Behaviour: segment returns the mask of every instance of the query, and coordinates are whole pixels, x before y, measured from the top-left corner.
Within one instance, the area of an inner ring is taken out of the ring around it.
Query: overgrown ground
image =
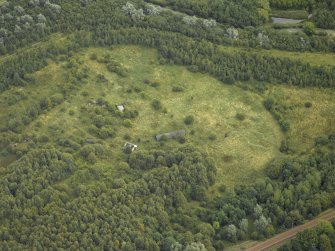
[[[108,178],[112,178],[114,172],[121,173],[126,166],[122,146],[127,141],[134,142],[142,150],[174,148],[181,144],[178,140],[169,140],[162,143],[156,142],[154,138],[156,134],[182,129],[186,130],[186,142],[199,146],[213,159],[219,169],[216,187],[224,184],[231,188],[234,184],[252,182],[262,175],[262,170],[267,163],[280,154],[279,147],[284,135],[270,113],[263,106],[263,100],[269,96],[275,96],[277,100],[284,102],[290,107],[285,113],[291,124],[291,129],[288,133],[289,145],[303,151],[313,148],[315,137],[334,129],[334,91],[314,89],[297,89],[285,86],[270,85],[265,93],[252,92],[233,85],[226,85],[207,75],[198,73],[192,73],[182,66],[162,64],[156,50],[131,46],[120,46],[112,49],[100,48],[85,49],[73,55],[69,62],[61,56],[55,61],[50,61],[49,65],[42,70],[33,74],[36,83],[22,87],[15,87],[1,94],[0,103],[1,123],[6,123],[11,114],[16,114],[30,106],[34,102],[42,97],[54,97],[69,89],[71,90],[62,100],[61,104],[41,115],[23,130],[25,134],[38,137],[40,146],[51,147],[61,140],[78,138],[84,141],[90,137],[96,142],[101,142],[107,151],[104,157],[97,160],[93,167],[102,169]],[[129,110],[138,112],[138,118],[127,120],[111,117],[113,126],[116,130],[115,137],[99,139],[89,131],[93,123],[91,116],[95,113],[106,115],[101,104],[94,104],[97,99],[103,99],[113,106],[122,103]],[[109,55],[112,61],[119,63],[124,72],[124,76],[109,71],[104,63],[91,58],[94,53],[99,60]],[[71,71],[85,72],[89,77],[75,86],[71,85]],[[162,107],[159,111],[154,109],[151,104],[153,100],[160,100]],[[196,119],[192,125],[185,125],[184,118],[190,115]],[[1,162],[4,167],[12,161],[13,156],[5,158],[1,157]],[[303,104],[307,101],[312,102],[312,107],[307,109]],[[28,148],[28,142],[16,145],[16,147]],[[81,159],[82,166],[92,166],[92,164]],[[181,91],[173,91],[173,87],[178,87]],[[101,81],[102,75],[107,80]],[[209,191],[214,193],[216,188]],[[77,67],[68,66],[73,64]]]
[[[282,137],[279,127],[262,105],[262,98],[256,94],[242,90],[235,86],[224,85],[215,79],[207,75],[189,72],[186,68],[180,66],[159,64],[156,51],[152,49],[145,49],[133,46],[126,46],[110,50],[97,48],[86,50],[74,56],[73,60],[80,60],[81,67],[87,67],[90,78],[87,84],[83,84],[64,103],[41,116],[24,130],[28,133],[34,133],[38,135],[46,135],[49,139],[49,144],[56,142],[58,138],[75,137],[92,137],[86,132],[91,122],[85,119],[86,114],[82,110],[83,106],[89,109],[96,105],[91,102],[101,97],[112,104],[124,103],[127,109],[139,111],[139,115],[136,119],[132,120],[131,125],[118,126],[116,137],[103,141],[110,151],[108,160],[98,161],[96,165],[118,166],[118,161],[122,161],[122,147],[125,141],[124,136],[128,134],[133,142],[137,144],[141,150],[146,149],[169,148],[177,147],[180,143],[175,140],[166,141],[163,146],[153,139],[156,134],[182,129],[187,129],[186,143],[191,143],[202,147],[213,158],[219,169],[219,180],[226,184],[231,185],[238,181],[245,182],[258,175],[263,166],[278,153],[278,146]],[[36,85],[17,88],[12,89],[2,94],[2,98],[16,92],[24,92],[28,98],[1,110],[1,114],[14,113],[29,106],[29,102],[39,97],[51,96],[67,87],[67,68],[63,67],[64,63],[53,63],[35,75],[37,80]],[[99,57],[108,54],[127,70],[127,77],[121,77],[114,73],[109,72],[104,64],[90,59],[92,52]],[[156,111],[151,106],[151,102],[155,99],[161,101],[163,109]],[[194,116],[195,120],[194,125],[185,125],[184,118],[189,115]],[[105,76],[108,82],[100,83],[94,78],[98,73]],[[173,87],[183,87],[183,92],[172,92]],[[246,116],[243,121],[236,118],[237,112]],[[150,83],[146,84],[147,79]]]

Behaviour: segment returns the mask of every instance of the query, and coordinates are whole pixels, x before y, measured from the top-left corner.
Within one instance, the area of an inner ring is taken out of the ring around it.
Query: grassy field
[[[331,89],[303,88],[289,87],[280,85],[276,85],[270,87],[268,94],[274,96],[281,104],[287,108],[284,115],[288,120],[291,126],[291,127],[287,135],[288,144],[294,148],[299,154],[313,149],[316,137],[328,134],[335,131],[335,91]],[[304,106],[307,102],[311,103],[311,107],[307,108]]]
[[[139,150],[162,149],[172,149],[181,145],[177,140],[171,140],[161,143],[155,141],[154,135],[181,129],[186,129],[186,142],[198,146],[212,158],[218,168],[217,183],[209,192],[215,194],[218,186],[224,184],[230,187],[237,183],[249,183],[261,176],[264,166],[275,157],[281,154],[278,149],[284,137],[272,115],[264,109],[262,101],[270,95],[287,106],[285,114],[291,125],[291,129],[287,135],[289,145],[301,152],[312,149],[315,137],[334,130],[334,91],[311,88],[301,89],[279,85],[268,85],[268,90],[262,94],[246,90],[233,85],[226,85],[207,75],[188,71],[185,67],[173,65],[161,64],[156,50],[132,46],[119,46],[112,49],[100,48],[90,48],[77,53],[68,61],[61,59],[50,62],[48,66],[34,74],[35,84],[19,87],[14,87],[0,94],[0,125],[7,122],[11,115],[20,113],[41,97],[51,97],[69,90],[61,104],[41,115],[24,129],[23,134],[41,138],[45,136],[48,140],[38,140],[41,146],[52,147],[61,139],[79,139],[83,141],[87,138],[92,138],[97,142],[101,142],[106,150],[105,156],[99,159],[92,167],[105,171],[108,177],[112,177],[114,172],[122,172],[125,166],[122,149],[124,142],[129,141],[138,145]],[[113,118],[113,126],[117,129],[115,137],[102,140],[97,138],[89,132],[93,122],[88,118],[93,113],[103,113],[101,106],[92,102],[101,98],[114,106],[121,103],[129,110],[138,111],[138,117],[129,121]],[[125,70],[125,76],[110,72],[104,63],[91,59],[92,53],[101,58],[107,55]],[[71,84],[74,71],[87,73],[88,78],[75,85]],[[160,100],[162,107],[159,111],[154,110],[151,105],[153,100]],[[192,125],[185,125],[184,118],[190,115],[196,119]],[[12,157],[0,158],[0,162],[5,166],[15,159]],[[305,108],[305,102],[312,102],[312,108]],[[93,165],[81,159],[83,167]],[[27,142],[17,145],[22,148],[28,147]],[[22,98],[14,102],[9,100],[17,96]],[[98,81],[98,77],[103,75],[106,81]],[[174,92],[173,87],[177,87],[184,91]],[[78,65],[71,68],[69,64]]]
[[[112,50],[96,48],[89,49],[75,55],[73,60],[79,60],[82,68],[87,67],[90,77],[89,81],[81,86],[62,104],[42,115],[25,129],[25,133],[48,136],[50,145],[59,138],[70,138],[75,135],[84,139],[90,136],[86,131],[90,124],[85,124],[85,113],[81,110],[92,101],[102,97],[110,103],[115,104],[124,103],[127,109],[139,111],[139,116],[131,122],[131,128],[124,126],[118,126],[116,138],[104,140],[104,144],[108,149],[109,153],[107,158],[97,162],[97,166],[112,166],[117,167],[123,160],[122,147],[125,142],[124,135],[128,134],[132,140],[138,145],[140,150],[148,149],[171,148],[177,147],[180,143],[175,140],[167,141],[163,146],[153,139],[156,134],[182,129],[187,130],[186,143],[191,143],[200,147],[212,157],[219,169],[218,180],[229,186],[239,182],[245,182],[252,181],[251,177],[258,177],[265,164],[278,154],[278,148],[282,136],[279,128],[271,116],[262,106],[262,98],[257,94],[242,90],[235,86],[224,85],[208,75],[191,73],[184,67],[172,65],[162,65],[158,63],[156,50],[150,49],[145,49],[133,46],[122,46]],[[35,74],[36,84],[32,86],[14,88],[1,94],[2,100],[14,93],[23,91],[30,97],[8,107],[2,105],[1,114],[16,113],[28,106],[31,101],[38,97],[51,96],[65,88],[67,84],[67,70],[63,65],[52,62],[44,69]],[[115,60],[121,63],[128,73],[126,77],[121,77],[114,73],[109,72],[104,64],[90,59],[92,52],[100,57],[107,53]],[[160,100],[163,107],[161,111],[156,111],[150,106],[153,99]],[[94,77],[98,74],[103,74],[109,82],[98,84]],[[194,116],[195,121],[193,125],[186,126],[183,119],[189,115]],[[183,87],[184,92],[172,92],[174,86]],[[243,121],[236,118],[238,112],[246,117]],[[145,84],[145,80],[158,83],[154,85]],[[84,96],[82,92],[90,94]]]

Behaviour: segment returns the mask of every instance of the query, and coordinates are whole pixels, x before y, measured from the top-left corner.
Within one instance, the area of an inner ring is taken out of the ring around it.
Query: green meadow
[[[201,148],[214,162],[219,170],[215,187],[209,191],[213,193],[223,184],[231,188],[234,184],[243,184],[252,182],[263,174],[263,169],[272,159],[281,154],[279,148],[284,135],[274,118],[263,106],[263,101],[270,96],[274,96],[276,100],[285,102],[291,108],[286,110],[285,114],[291,125],[291,129],[288,133],[289,145],[301,151],[312,149],[315,136],[329,132],[334,126],[334,105],[331,101],[333,95],[332,91],[325,91],[318,89],[300,89],[279,85],[269,85],[265,93],[254,92],[234,85],[227,85],[206,74],[190,72],[186,67],[168,64],[162,61],[156,50],[134,46],[118,46],[110,49],[102,48],[85,49],[76,53],[67,61],[61,56],[49,62],[48,66],[32,75],[35,79],[34,84],[12,88],[1,94],[0,114],[2,123],[6,123],[12,114],[17,114],[29,107],[34,101],[44,97],[61,100],[60,104],[44,113],[23,129],[24,133],[30,137],[39,137],[38,143],[47,147],[55,145],[61,139],[79,140],[84,141],[88,138],[101,143],[107,151],[104,157],[98,159],[93,166],[109,174],[123,172],[126,165],[122,148],[126,141],[139,145],[137,151],[156,149],[166,150],[176,148],[182,144],[192,144]],[[114,131],[113,137],[100,138],[90,132],[94,121],[98,117],[111,118],[111,125]],[[112,106],[123,104],[128,111],[135,111],[138,115],[133,119],[116,118],[111,116],[97,100],[103,100]],[[185,138],[157,142],[154,137],[159,134],[177,130],[186,130]],[[102,60],[108,58],[122,69],[123,74],[112,73]],[[86,79],[74,85],[70,82],[78,72],[87,75]],[[29,146],[28,142],[15,145],[24,152]],[[3,165],[8,165],[14,158],[8,157],[2,159]],[[189,115],[195,120],[190,124],[186,124],[184,120]],[[159,109],[154,109],[152,105],[154,99],[160,103]],[[312,103],[312,107],[307,109],[303,104],[308,101]],[[83,160],[77,161],[83,161],[82,165],[92,165]]]
[[[231,185],[237,182],[249,182],[251,177],[257,177],[263,168],[272,158],[278,154],[278,147],[282,137],[279,127],[262,105],[262,97],[249,91],[244,91],[238,87],[223,84],[217,80],[207,75],[198,73],[192,73],[182,66],[160,64],[157,52],[153,49],[142,48],[134,46],[121,46],[113,49],[92,48],[74,55],[71,61],[77,62],[80,70],[85,69],[89,75],[89,79],[73,91],[65,98],[63,103],[44,114],[24,129],[27,134],[45,135],[48,139],[46,145],[61,138],[81,137],[83,139],[93,136],[88,132],[92,122],[87,118],[89,111],[101,107],[92,101],[102,98],[113,105],[124,104],[126,109],[138,111],[138,116],[127,123],[115,120],[116,136],[110,139],[105,139],[103,143],[109,152],[106,158],[98,161],[95,165],[117,168],[123,160],[122,148],[125,142],[129,141],[138,145],[138,150],[163,149],[178,147],[181,143],[177,140],[169,140],[162,143],[155,140],[154,135],[182,129],[186,130],[185,144],[190,143],[201,147],[215,162],[219,170],[219,179],[227,185]],[[9,114],[15,113],[26,108],[35,99],[42,97],[49,97],[62,92],[63,89],[73,88],[68,83],[69,70],[62,61],[52,62],[42,70],[35,73],[36,83],[30,86],[13,88],[3,93],[1,100],[7,100],[12,96],[24,94],[27,98],[22,100],[15,105],[7,106],[2,106],[1,114],[5,117]],[[98,58],[108,55],[114,60],[120,63],[127,73],[125,77],[108,71],[105,64],[90,59],[91,54],[96,54]],[[160,110],[153,109],[151,105],[153,100],[159,100],[162,106]],[[186,116],[194,116],[194,124],[186,125],[184,121]],[[95,79],[100,74],[108,80],[102,83]],[[237,118],[237,114],[241,114],[243,118]],[[181,89],[173,92],[174,88]]]

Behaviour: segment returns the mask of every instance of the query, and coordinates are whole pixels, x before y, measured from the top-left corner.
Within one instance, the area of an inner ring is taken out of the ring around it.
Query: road
[[[306,229],[314,227],[318,224],[319,220],[331,220],[335,218],[335,209],[331,209],[320,215],[316,218],[310,221],[309,221],[302,225],[293,228],[275,236],[263,242],[256,244],[256,245],[246,249],[246,251],[264,251],[279,247],[285,243],[287,241],[291,239],[297,234],[300,232],[304,231]]]

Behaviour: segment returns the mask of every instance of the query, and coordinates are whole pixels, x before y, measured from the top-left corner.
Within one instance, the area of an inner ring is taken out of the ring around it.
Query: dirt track
[[[302,225],[293,228],[289,230],[275,236],[263,242],[259,243],[254,246],[247,249],[245,250],[248,251],[263,251],[278,247],[288,240],[291,239],[297,234],[308,228],[311,228],[317,225],[319,220],[323,219],[324,220],[331,220],[335,218],[335,209],[331,209],[320,215],[316,218]]]

